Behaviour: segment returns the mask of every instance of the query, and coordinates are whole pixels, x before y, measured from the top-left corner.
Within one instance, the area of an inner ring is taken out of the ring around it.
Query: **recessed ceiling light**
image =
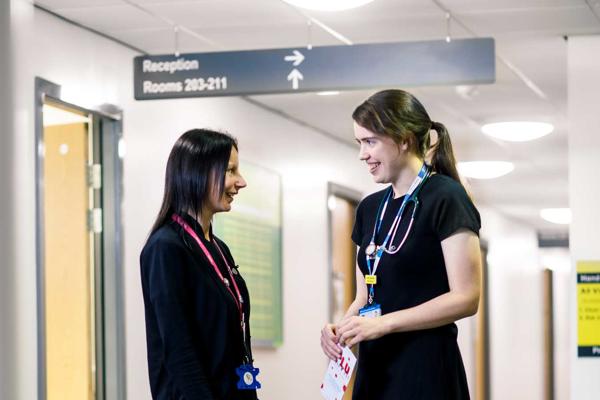
[[[507,174],[514,169],[514,163],[502,161],[472,161],[468,162],[461,162],[457,163],[457,168],[460,174],[468,178],[481,179],[493,179]]]
[[[502,140],[519,142],[535,140],[552,132],[554,128],[552,124],[540,122],[518,121],[513,122],[504,122],[492,123],[484,125],[481,127],[483,133]]]
[[[340,92],[338,91],[322,91],[315,93],[320,96],[328,96],[339,95]]]
[[[320,11],[338,11],[350,9],[362,6],[373,1],[374,0],[282,0],[288,3],[295,6],[306,9]]]
[[[572,217],[570,208],[548,208],[540,210],[540,216],[545,220],[552,223],[566,225],[571,223]]]

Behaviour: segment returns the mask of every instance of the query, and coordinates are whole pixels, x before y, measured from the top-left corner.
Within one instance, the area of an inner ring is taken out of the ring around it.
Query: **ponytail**
[[[456,162],[449,134],[446,128],[442,123],[436,122],[431,122],[431,128],[437,132],[437,141],[433,147],[433,155],[431,162],[433,171],[450,177],[461,184],[459,175],[456,166]]]

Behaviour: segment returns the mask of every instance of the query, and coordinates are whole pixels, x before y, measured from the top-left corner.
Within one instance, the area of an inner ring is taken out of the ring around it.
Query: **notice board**
[[[577,261],[577,304],[578,308],[577,312],[578,322],[578,357],[600,357],[600,261]]]
[[[250,325],[253,345],[273,347],[281,345],[283,340],[282,313],[282,254],[281,179],[278,174],[262,167],[246,162],[240,162],[240,171],[247,183],[247,187],[240,190],[234,201],[230,212],[216,214],[213,223],[214,233],[225,242],[229,247],[241,274],[246,281],[250,294],[251,304]]]

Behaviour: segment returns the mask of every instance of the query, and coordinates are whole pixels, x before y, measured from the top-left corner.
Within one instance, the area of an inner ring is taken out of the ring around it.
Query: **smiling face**
[[[380,183],[389,183],[396,182],[402,169],[406,163],[407,144],[398,144],[390,137],[376,134],[364,128],[356,123],[354,123],[354,130],[355,138],[360,147],[359,154],[359,159],[366,162],[369,170],[375,182]]]
[[[239,170],[239,165],[238,152],[233,146],[232,148],[226,171],[222,195],[220,195],[215,190],[211,190],[211,194],[208,196],[207,203],[207,208],[213,213],[226,211],[230,211],[234,197],[239,191],[247,185]],[[212,184],[211,187],[215,189],[216,185]]]

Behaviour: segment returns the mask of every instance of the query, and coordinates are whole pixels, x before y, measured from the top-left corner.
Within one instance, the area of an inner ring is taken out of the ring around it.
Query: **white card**
[[[341,358],[337,361],[330,361],[321,387],[321,393],[324,399],[329,400],[341,400],[346,390],[356,363],[356,358],[352,352],[348,347],[342,347],[342,353]]]

